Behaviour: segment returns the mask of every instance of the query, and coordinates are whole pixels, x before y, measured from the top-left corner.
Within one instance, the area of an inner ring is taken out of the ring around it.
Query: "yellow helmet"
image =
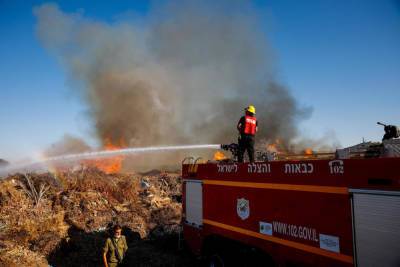
[[[254,106],[253,105],[249,105],[245,110],[253,114],[256,114],[256,110]]]

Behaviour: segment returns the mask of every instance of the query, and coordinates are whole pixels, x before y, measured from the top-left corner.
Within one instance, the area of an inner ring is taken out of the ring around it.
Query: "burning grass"
[[[180,200],[181,180],[179,174],[161,172],[149,175],[131,174],[108,174],[96,168],[87,168],[77,171],[65,171],[57,173],[29,174],[31,190],[39,190],[47,187],[39,200],[32,195],[27,193],[27,176],[20,174],[14,175],[0,181],[0,266],[33,266],[33,262],[38,266],[45,266],[49,264],[57,266],[77,266],[84,265],[93,266],[101,264],[101,259],[100,255],[102,243],[106,235],[106,229],[113,223],[120,223],[131,242],[131,254],[137,252],[137,246],[141,240],[149,246],[153,237],[172,236],[177,236],[180,230],[181,206]],[[179,264],[180,259],[173,258],[171,265]],[[141,255],[151,261],[158,258]],[[149,261],[150,266],[158,265]],[[137,256],[131,255],[132,260]]]
[[[108,174],[115,173],[119,173],[121,170],[123,161],[126,157],[121,155],[120,156],[116,156],[111,158],[102,159],[88,160],[84,162],[84,165],[91,166],[96,168]],[[111,151],[120,149],[124,147],[125,147],[124,142],[120,140],[120,145],[116,145],[112,143],[110,139],[105,139],[104,142],[104,150]]]
[[[228,159],[227,158],[223,152],[219,151],[218,151],[214,153],[213,159],[219,161],[224,160]]]

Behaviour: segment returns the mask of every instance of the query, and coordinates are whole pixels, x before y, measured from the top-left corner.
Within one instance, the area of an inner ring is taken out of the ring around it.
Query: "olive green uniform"
[[[112,239],[114,239],[117,246],[117,248],[122,259],[123,259],[128,248],[125,236],[121,235],[121,236],[118,240],[114,237],[110,238],[107,238],[103,251],[107,256],[107,262],[109,267],[116,267],[119,265],[118,262],[118,257],[116,252],[114,243]]]

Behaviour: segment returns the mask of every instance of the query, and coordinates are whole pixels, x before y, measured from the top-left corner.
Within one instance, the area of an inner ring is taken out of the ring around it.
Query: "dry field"
[[[101,250],[111,225],[118,223],[122,225],[130,247],[126,260],[128,266],[195,266],[199,263],[184,247],[181,241],[181,179],[180,174],[155,171],[142,174],[107,174],[95,168],[86,168],[76,171],[64,171],[40,174],[17,174],[0,180],[0,266],[101,266]]]

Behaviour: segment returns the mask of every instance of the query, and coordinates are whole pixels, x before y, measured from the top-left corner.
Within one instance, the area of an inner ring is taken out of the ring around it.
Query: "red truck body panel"
[[[370,159],[279,161],[253,163],[210,163],[194,165],[184,164],[182,170],[183,181],[199,180],[202,184],[202,214],[203,224],[198,228],[184,222],[184,234],[188,244],[195,253],[200,253],[206,236],[219,235],[263,250],[273,257],[275,261],[283,265],[290,262],[316,266],[354,266],[352,207],[350,189],[359,189],[393,191],[400,191],[400,158],[376,158]],[[185,212],[185,186],[183,186],[183,207]]]

